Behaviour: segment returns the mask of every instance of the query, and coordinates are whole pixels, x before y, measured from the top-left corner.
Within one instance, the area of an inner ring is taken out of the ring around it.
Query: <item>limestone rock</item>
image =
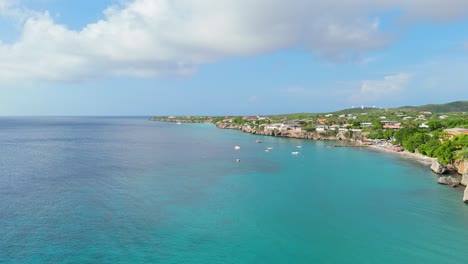
[[[439,176],[438,183],[440,184],[456,186],[460,184],[460,180],[451,176],[441,176],[440,178]]]
[[[461,183],[461,185],[468,186],[468,172],[466,174],[465,172],[462,176]]]
[[[446,168],[440,164],[437,160],[434,160],[431,166],[431,170],[436,173],[439,174],[443,174],[446,170]]]
[[[468,187],[466,187],[464,192],[463,201],[466,203],[468,203]]]
[[[461,161],[457,164],[458,172],[459,174],[463,174],[468,173],[468,161]]]

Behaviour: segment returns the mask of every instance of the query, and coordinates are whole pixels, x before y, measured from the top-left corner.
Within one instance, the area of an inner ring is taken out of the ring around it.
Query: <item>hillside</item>
[[[407,111],[429,111],[435,113],[439,113],[460,112],[468,112],[468,101],[454,101],[456,102],[452,102],[444,104],[430,104],[419,106],[405,106],[397,108],[396,109],[396,110]]]

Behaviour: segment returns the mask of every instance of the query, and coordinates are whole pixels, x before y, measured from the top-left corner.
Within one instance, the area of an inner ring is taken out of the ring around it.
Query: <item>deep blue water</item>
[[[68,117],[36,118],[0,118],[0,263],[324,263],[468,263],[468,207],[461,202],[462,192],[436,184],[436,176],[424,165],[401,159],[392,155],[351,148],[326,148],[328,143],[261,136],[263,143],[253,143],[257,137],[237,131],[221,130],[209,125],[159,123],[140,118],[116,118]],[[291,151],[301,151],[299,156],[291,155]],[[242,146],[240,151],[234,151],[234,145]],[[264,151],[268,146],[275,148],[268,153]],[[235,162],[235,158],[242,158],[240,163]]]

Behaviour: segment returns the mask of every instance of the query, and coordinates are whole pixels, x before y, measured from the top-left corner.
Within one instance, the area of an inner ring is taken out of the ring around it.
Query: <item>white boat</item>
[[[255,142],[256,143],[260,143],[263,142],[259,139],[256,139]]]
[[[274,148],[272,147],[267,147],[268,150],[272,150]]]
[[[302,146],[298,145],[299,146],[295,146],[298,148],[302,148]]]
[[[236,150],[240,150],[240,146],[235,146],[234,149]]]
[[[291,152],[292,155],[297,155],[301,152],[293,151],[295,152]]]
[[[175,123],[178,125],[179,125],[183,124],[180,122]]]
[[[269,149],[265,149],[265,152],[269,152]]]

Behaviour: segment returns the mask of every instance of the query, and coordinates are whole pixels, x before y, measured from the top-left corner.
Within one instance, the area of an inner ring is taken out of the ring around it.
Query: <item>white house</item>
[[[317,125],[316,127],[316,131],[319,132],[323,132],[328,130],[329,128],[328,126],[324,125]]]

